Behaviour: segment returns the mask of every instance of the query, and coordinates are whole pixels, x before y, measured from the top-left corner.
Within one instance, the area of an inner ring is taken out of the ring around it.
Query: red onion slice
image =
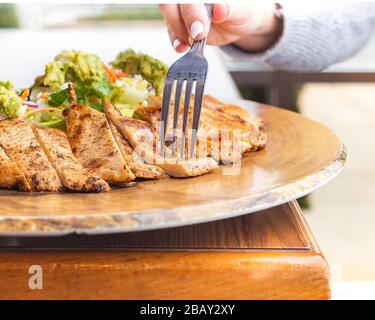
[[[39,108],[39,105],[36,103],[29,101],[22,101],[22,104],[27,106],[31,108]]]

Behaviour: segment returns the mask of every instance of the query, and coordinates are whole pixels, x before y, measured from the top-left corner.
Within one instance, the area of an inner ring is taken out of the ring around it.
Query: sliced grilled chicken
[[[60,130],[41,127],[39,126],[32,126],[33,132],[41,145],[49,160],[56,170],[63,185],[69,190],[81,192],[105,192],[110,191],[110,187],[105,181],[95,174],[89,169],[84,168],[73,155],[68,139],[66,134]]]
[[[213,158],[207,157],[202,157],[202,158],[182,160],[174,159],[165,159],[162,165],[164,169],[170,176],[178,178],[185,178],[199,176],[210,172],[218,168],[218,164]]]
[[[13,119],[11,120],[5,120],[0,122],[0,145],[9,157],[18,167],[24,174],[30,186],[32,191],[44,191],[57,192],[63,187],[55,170],[48,160],[32,131],[31,127],[24,121],[19,119]]]
[[[230,105],[224,104],[217,99],[209,95],[205,95],[203,104],[203,108],[208,108],[222,112],[228,115],[231,115],[243,124],[247,129],[257,131],[263,127],[264,123],[262,119],[255,116],[243,108],[235,105]],[[151,97],[149,100],[149,107],[141,107],[136,110],[136,114],[140,116],[140,119],[151,122],[155,117],[159,118],[160,116],[162,101],[161,97]],[[194,97],[190,103],[191,103],[190,107],[192,107],[194,102]],[[180,113],[182,113],[181,106],[183,109],[182,98],[181,102]],[[171,107],[175,106],[173,99],[171,102]]]
[[[260,122],[254,118],[254,123],[250,123],[240,116],[241,112],[238,110],[237,114],[231,114],[236,110],[235,106],[228,108],[225,105],[213,103],[208,98],[202,111],[202,121],[199,136],[201,139],[206,134],[208,136],[210,155],[217,160],[226,163],[236,162],[241,159],[242,155],[247,152],[255,151],[264,148],[267,140],[267,136],[264,132],[260,131]]]
[[[164,169],[167,174],[173,177],[185,177],[202,175],[212,171],[218,167],[217,162],[210,158],[204,158],[178,161],[174,159],[160,159],[157,154],[156,146],[157,134],[156,129],[148,122],[136,119],[124,117],[110,103],[106,102],[104,106],[107,115],[117,128],[125,137],[129,142],[137,153],[141,156],[144,161],[149,164],[154,164]],[[167,147],[166,151],[167,157],[171,154]]]
[[[166,176],[165,172],[162,168],[152,165],[146,164],[140,156],[135,152],[133,148],[123,135],[119,131],[110,119],[108,119],[112,133],[120,149],[121,153],[133,174],[138,178],[149,179],[160,179]]]
[[[207,125],[208,128],[213,127],[219,129],[225,129],[227,136],[238,134],[240,139],[242,153],[259,150],[265,147],[267,140],[267,135],[263,132],[260,131],[264,124],[263,120],[254,116],[239,106],[231,105],[225,105],[216,99],[210,96],[205,96],[205,107],[203,113],[203,128]]]
[[[267,135],[259,130],[263,125],[263,121],[240,107],[232,105],[225,105],[211,96],[205,96],[201,115],[200,126],[197,136],[197,145],[196,150],[201,154],[211,155],[215,160],[227,163],[236,162],[241,158],[243,153],[254,151],[264,148],[267,140]],[[155,105],[138,108],[135,114],[138,118],[147,121],[156,127],[157,123],[161,118],[161,103],[160,99],[154,99],[150,102]],[[172,134],[174,101],[172,101],[167,130],[167,139],[171,139]],[[182,118],[184,106],[181,103],[179,114],[178,130],[181,130],[182,122]],[[188,127],[191,127],[193,106],[194,100],[192,99],[189,111]],[[179,140],[177,140],[177,147],[178,149]],[[187,132],[187,140],[189,135]]]
[[[107,102],[105,102],[104,106],[107,116],[124,136],[134,149],[139,156],[148,164],[156,164],[156,131],[154,127],[148,122],[136,119],[126,117],[121,115],[119,111],[115,109],[113,105]]]
[[[118,185],[122,185],[135,179],[135,177],[123,158],[118,147],[107,122],[105,114],[83,105],[75,104],[64,110],[64,115],[66,120],[67,130],[67,135],[74,155],[83,167],[93,170],[93,172],[110,184]]]
[[[7,155],[4,150],[0,146],[0,188],[7,188],[9,189],[16,188],[21,191],[26,191],[30,192],[31,188],[24,174],[18,167]]]
[[[212,96],[206,95],[205,98],[205,108],[220,112],[219,113],[219,118],[223,117],[223,120],[225,120],[232,124],[233,127],[238,128],[242,128],[253,131],[259,131],[264,125],[264,121],[254,115],[243,108],[235,105],[230,105],[224,104]]]

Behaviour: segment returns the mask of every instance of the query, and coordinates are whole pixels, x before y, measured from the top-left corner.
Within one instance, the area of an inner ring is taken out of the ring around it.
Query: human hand
[[[219,46],[232,43],[246,51],[253,52],[261,52],[267,50],[276,42],[282,31],[282,20],[277,18],[275,4],[269,3],[251,2],[247,3],[219,4],[214,4],[212,13],[211,26],[210,25],[205,6],[202,4],[161,4],[160,9],[167,25],[169,35],[173,46],[177,52],[183,52],[188,49],[193,40],[200,40],[207,36],[209,31],[207,44],[217,45]]]

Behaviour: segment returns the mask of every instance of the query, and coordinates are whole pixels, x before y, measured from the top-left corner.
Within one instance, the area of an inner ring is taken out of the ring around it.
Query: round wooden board
[[[137,183],[134,187],[124,188],[101,194],[28,194],[12,191],[0,191],[0,235],[58,235],[70,233],[102,233],[127,232],[170,227],[204,222],[236,216],[261,210],[287,202],[309,193],[331,180],[342,170],[346,157],[346,151],[339,139],[327,128],[296,113],[273,107],[241,100],[238,104],[266,120],[266,131],[269,136],[269,141],[265,150],[249,154],[244,157],[239,168],[231,165],[221,166],[216,172],[199,177],[187,179],[166,179],[155,181],[145,181]]]

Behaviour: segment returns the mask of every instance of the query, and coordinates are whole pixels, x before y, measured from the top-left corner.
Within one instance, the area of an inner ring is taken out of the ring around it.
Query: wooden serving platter
[[[105,233],[137,231],[173,227],[210,221],[232,217],[265,209],[284,203],[309,193],[333,179],[342,169],[346,158],[345,148],[336,135],[325,127],[296,113],[269,106],[241,100],[238,104],[264,119],[269,139],[267,149],[244,156],[240,168],[231,165],[221,166],[216,172],[200,177],[188,179],[166,179],[155,181],[143,181],[130,188],[114,190],[109,193],[99,194],[28,194],[12,191],[0,191],[0,235],[57,235],[73,233]]]

